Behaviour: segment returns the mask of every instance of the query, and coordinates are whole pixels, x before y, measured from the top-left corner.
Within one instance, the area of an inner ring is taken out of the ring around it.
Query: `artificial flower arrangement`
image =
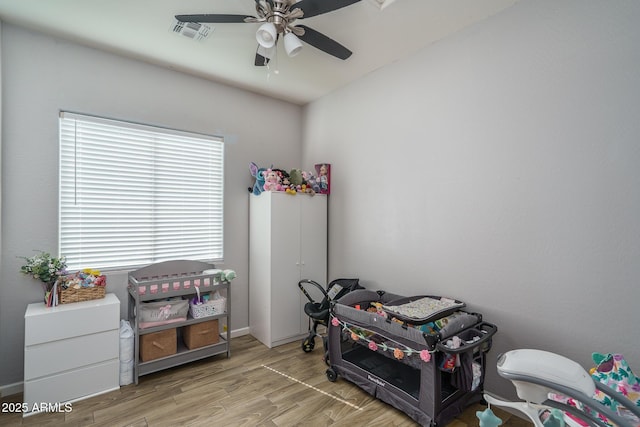
[[[43,285],[45,304],[49,307],[56,306],[59,302],[64,303],[63,298],[57,294],[67,290],[77,290],[98,287],[102,287],[100,295],[104,296],[104,288],[106,285],[106,277],[100,274],[100,270],[90,269],[85,269],[72,274],[69,274],[66,268],[66,261],[65,257],[53,257],[48,252],[42,252],[32,257],[21,257],[26,260],[26,264],[21,267],[20,271],[24,274],[30,275],[35,279],[41,281]]]
[[[31,257],[20,257],[26,261],[26,264],[21,267],[20,271],[24,274],[31,275],[33,278],[42,282],[45,292],[50,292],[58,279],[67,273],[66,268],[66,261],[65,257],[56,258],[51,256],[49,253],[40,251],[40,253]]]
[[[56,305],[55,292],[57,288],[56,284],[59,282],[60,278],[67,273],[66,266],[66,261],[65,257],[54,257],[50,254],[46,252],[40,251],[40,253],[31,257],[20,257],[26,260],[26,264],[21,267],[20,271],[24,274],[30,275],[35,279],[41,281],[43,287],[45,304],[49,307]]]

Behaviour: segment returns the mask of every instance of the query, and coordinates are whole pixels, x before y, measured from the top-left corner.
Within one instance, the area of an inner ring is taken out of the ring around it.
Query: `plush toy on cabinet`
[[[282,169],[274,168],[272,166],[272,170],[276,172],[276,173],[279,177],[282,183],[283,182],[285,181],[286,178],[287,180],[291,177],[289,177],[289,173]]]
[[[264,181],[264,191],[282,191],[281,179],[277,172],[270,168],[263,171]]]
[[[303,183],[303,178],[302,171],[299,169],[292,169],[290,172],[290,183],[296,187],[301,186]]]
[[[302,174],[306,185],[306,192],[308,193],[315,194],[316,192],[320,192],[320,185],[318,184],[316,176],[311,172],[307,172],[305,170]]]
[[[260,195],[264,190],[264,181],[265,183],[263,172],[267,169],[263,168],[259,168],[254,162],[250,162],[249,167],[250,165],[250,170],[251,176],[253,176],[256,180],[252,188],[249,188],[249,191],[256,195]]]
[[[289,173],[289,185],[285,187],[285,191],[289,194],[294,195],[301,191],[301,185],[303,184],[302,173],[300,169],[292,169]]]
[[[250,173],[256,180],[252,188],[247,189],[255,195],[259,195],[264,191],[286,191],[288,194],[305,193],[312,195],[322,192],[328,194],[328,177],[326,173],[329,165],[323,164],[321,170],[322,176],[317,176],[312,172],[303,171],[300,169],[295,168],[288,172],[273,167],[267,168],[259,168],[256,163],[250,162]]]

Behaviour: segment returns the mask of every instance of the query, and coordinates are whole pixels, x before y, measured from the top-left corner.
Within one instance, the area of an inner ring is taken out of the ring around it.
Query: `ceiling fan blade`
[[[273,0],[255,0],[256,6],[256,10],[259,16],[262,18],[266,17],[266,15],[271,14],[274,4],[273,5]]]
[[[246,18],[254,18],[253,16],[245,15],[223,14],[195,14],[191,15],[176,15],[175,17],[178,21],[185,22],[210,23],[244,23]]]
[[[257,66],[264,66],[268,65],[270,59],[263,56],[256,52],[255,60],[254,65]]]
[[[315,30],[303,25],[295,26],[304,29],[304,34],[298,37],[303,41],[323,51],[340,59],[345,60],[351,56],[352,52],[348,49],[334,40]]]
[[[333,11],[350,5],[358,2],[361,0],[302,0],[291,5],[291,9],[300,8],[304,13],[304,18],[307,18]]]
[[[256,52],[255,60],[254,65],[257,66],[266,66],[275,54],[276,50],[276,45],[270,48],[265,48],[258,44]]]

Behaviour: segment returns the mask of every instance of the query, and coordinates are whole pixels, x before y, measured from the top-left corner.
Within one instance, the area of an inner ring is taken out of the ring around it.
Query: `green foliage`
[[[57,280],[59,276],[66,273],[66,261],[64,257],[56,258],[45,252],[40,252],[40,253],[31,257],[20,257],[26,261],[26,264],[21,267],[20,271],[24,274],[30,275],[35,279],[51,285]]]

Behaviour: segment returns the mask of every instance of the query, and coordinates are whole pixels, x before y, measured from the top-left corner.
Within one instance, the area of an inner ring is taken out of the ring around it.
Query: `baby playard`
[[[330,381],[336,381],[340,376],[352,382],[370,394],[401,410],[423,426],[445,425],[462,412],[469,404],[481,401],[486,359],[486,353],[490,350],[492,338],[497,331],[497,326],[482,320],[481,314],[463,311],[465,304],[460,301],[436,296],[405,297],[381,291],[356,290],[347,294],[332,305],[328,337],[328,350],[330,365],[325,374]]]

